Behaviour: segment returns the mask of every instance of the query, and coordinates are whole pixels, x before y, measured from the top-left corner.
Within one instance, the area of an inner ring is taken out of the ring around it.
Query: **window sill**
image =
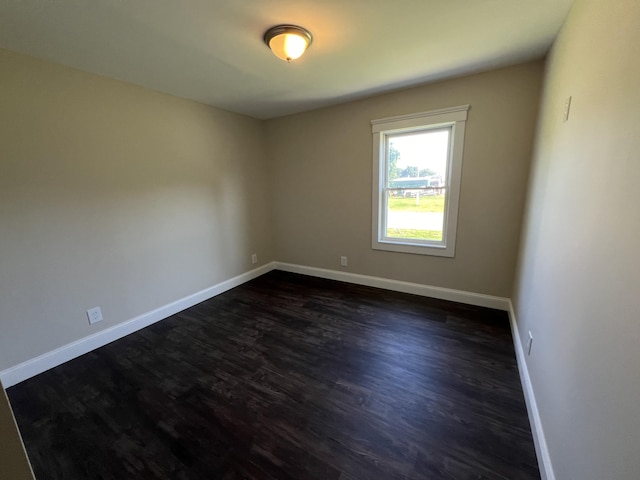
[[[413,244],[403,241],[398,242],[388,241],[373,240],[372,245],[372,249],[403,253],[454,258],[455,254],[454,248],[441,245],[433,245]]]

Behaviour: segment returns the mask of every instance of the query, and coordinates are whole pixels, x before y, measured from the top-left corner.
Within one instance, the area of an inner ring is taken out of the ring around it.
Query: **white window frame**
[[[454,257],[455,251],[458,212],[462,167],[465,127],[469,105],[455,107],[381,119],[371,121],[373,137],[373,188],[372,211],[372,248],[378,250],[448,257]],[[393,135],[441,129],[451,128],[447,174],[445,182],[446,196],[442,241],[434,241],[396,238],[387,236],[386,201],[388,138]]]

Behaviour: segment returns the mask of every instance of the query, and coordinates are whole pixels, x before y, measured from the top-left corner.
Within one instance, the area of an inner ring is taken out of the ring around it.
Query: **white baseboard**
[[[7,388],[52,368],[123,337],[242,284],[275,269],[317,277],[446,300],[507,311],[509,315],[517,361],[542,480],[555,480],[555,477],[539,414],[513,307],[511,300],[507,298],[401,281],[346,272],[279,262],[271,262],[262,266],[119,324],[9,368],[0,372],[0,386]]]
[[[265,265],[163,306],[134,318],[21,363],[0,372],[0,382],[7,388],[52,368],[123,337],[242,284],[274,269],[380,288],[469,304],[505,310],[509,309],[509,299],[486,295],[377,277],[278,262],[271,262]]]
[[[198,292],[116,325],[41,355],[0,372],[0,380],[3,386],[7,388],[52,368],[141,329],[242,284],[274,269],[275,261],[267,264]]]
[[[507,311],[509,310],[510,302],[508,298],[487,295],[446,288],[426,285],[346,272],[299,265],[279,262],[275,262],[275,269],[323,278],[379,288],[406,293],[446,300]]]
[[[507,311],[509,315],[517,361],[531,427],[542,480],[555,480],[553,469],[540,418],[531,382],[511,300],[507,298],[401,281],[340,271],[319,268],[279,262],[271,262],[262,266],[119,324],[9,368],[0,372],[0,382],[3,387],[7,388],[52,368],[123,337],[242,284],[275,269],[312,276],[418,295]]]
[[[194,305],[242,284],[274,269],[351,283],[418,295],[508,311],[510,307],[510,301],[506,298],[383,278],[346,272],[279,262],[271,262],[267,264],[139,316],[9,368],[0,372],[0,379],[6,388],[125,336],[168,317]]]
[[[555,480],[555,476],[539,413],[526,361],[526,357],[519,333],[515,312],[511,301],[509,299],[509,315],[517,362],[529,419],[542,480]]]

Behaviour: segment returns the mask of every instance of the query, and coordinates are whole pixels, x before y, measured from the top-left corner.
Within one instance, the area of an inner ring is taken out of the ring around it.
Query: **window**
[[[373,143],[373,228],[372,249],[450,257],[454,256],[465,125],[469,105],[372,121]]]

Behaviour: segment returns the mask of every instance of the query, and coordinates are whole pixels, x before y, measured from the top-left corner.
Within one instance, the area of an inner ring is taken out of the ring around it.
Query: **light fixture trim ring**
[[[299,26],[286,24],[282,24],[269,28],[265,33],[263,39],[265,44],[269,46],[270,41],[275,37],[282,34],[299,34],[307,40],[307,49],[312,43],[313,37],[310,31],[304,28]]]

